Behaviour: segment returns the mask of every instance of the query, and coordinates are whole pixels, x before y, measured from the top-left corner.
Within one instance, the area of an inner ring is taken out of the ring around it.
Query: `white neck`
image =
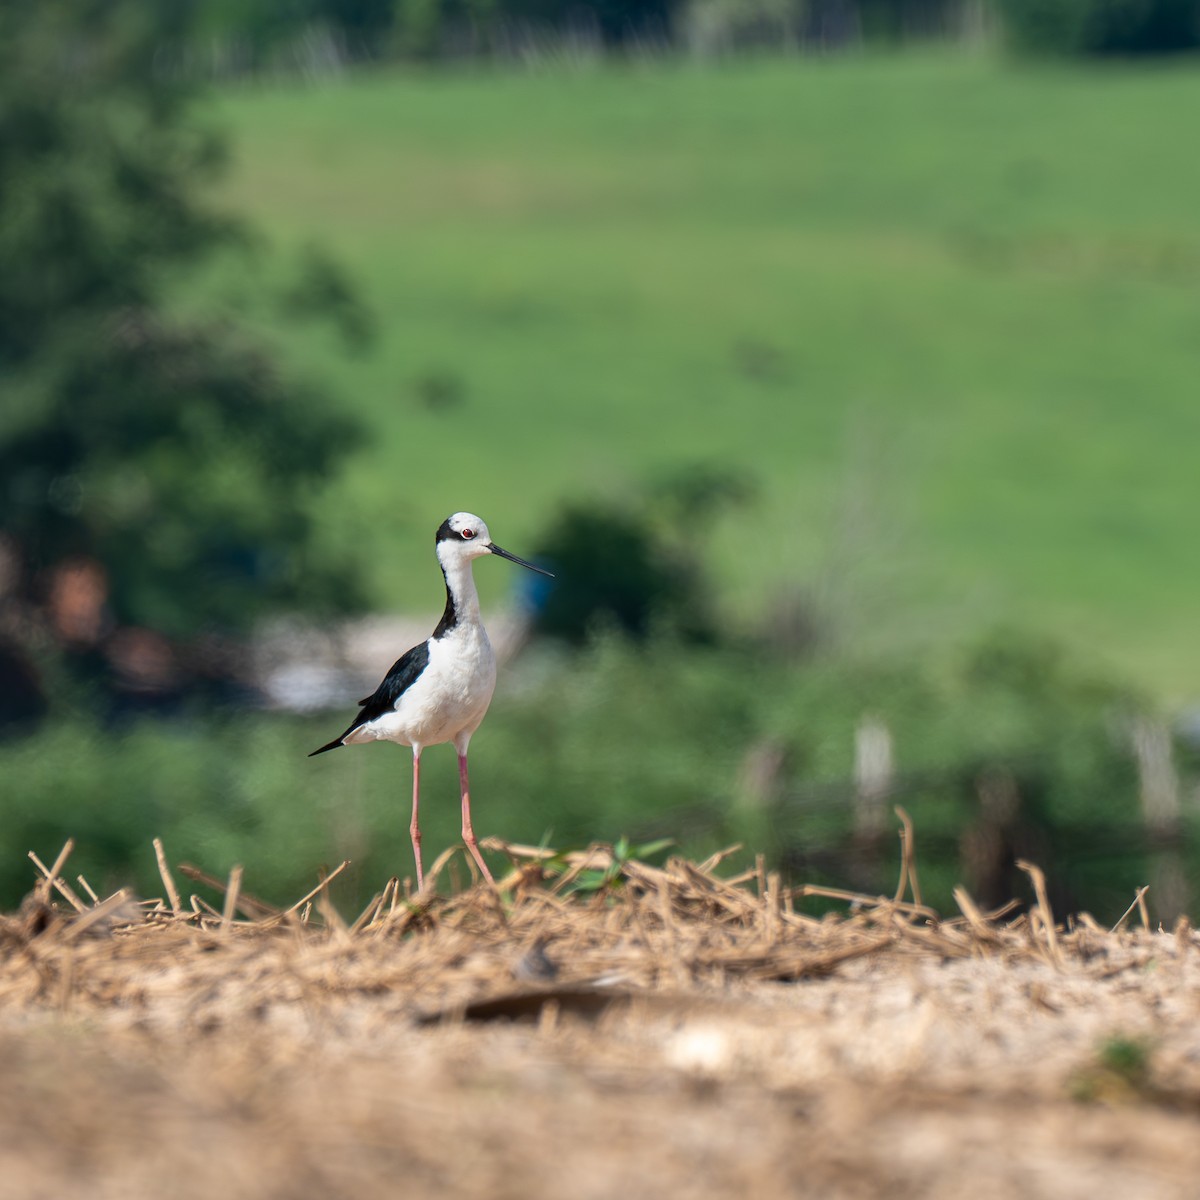
[[[480,624],[481,618],[478,594],[474,582],[470,560],[455,559],[448,564],[442,563],[447,586],[451,595],[458,624]]]

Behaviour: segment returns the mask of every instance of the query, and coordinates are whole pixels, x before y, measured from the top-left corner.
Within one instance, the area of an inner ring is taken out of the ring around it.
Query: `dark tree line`
[[[975,32],[982,26],[998,28],[1010,45],[1021,52],[1067,55],[1139,55],[1188,51],[1200,45],[1200,0],[244,0],[194,0],[199,38],[239,48],[232,60],[233,67],[258,68],[317,29],[335,38],[340,53],[352,59],[502,53],[526,37],[584,36],[609,51],[648,44],[663,48],[693,43],[695,26],[720,27],[719,45],[732,47],[778,43],[830,46],[861,43],[888,44]]]
[[[1016,49],[1033,53],[1091,57],[1159,55],[1193,51],[1200,46],[1200,0],[1053,0],[1001,0],[1000,6],[1009,38]]]

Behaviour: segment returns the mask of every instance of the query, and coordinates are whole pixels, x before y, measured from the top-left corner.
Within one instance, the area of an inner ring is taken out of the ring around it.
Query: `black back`
[[[429,660],[429,648],[427,640],[413,647],[397,660],[374,693],[360,701],[360,711],[353,722],[338,738],[310,753],[309,757],[340,747],[352,732],[364,724],[392,710],[399,698],[425,670]],[[446,606],[430,640],[440,638],[457,625],[459,615],[447,580],[446,585]],[[435,544],[447,539],[457,539],[461,536],[453,530],[448,517],[439,527],[435,536]]]
[[[429,663],[428,641],[420,643],[409,650],[397,660],[374,693],[360,701],[360,711],[353,722],[338,738],[310,753],[309,757],[340,747],[347,736],[364,724],[392,710],[400,697],[420,676]]]

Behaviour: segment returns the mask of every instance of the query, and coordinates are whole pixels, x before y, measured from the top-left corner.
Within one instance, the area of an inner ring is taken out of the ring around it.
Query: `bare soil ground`
[[[571,893],[589,870],[612,863],[605,849],[548,866],[512,847],[518,867],[501,887],[412,901],[395,884],[349,924],[319,895],[285,913],[252,900],[231,877],[222,912],[180,900],[164,869],[165,899],[138,903],[120,893],[96,905],[46,882],[0,928],[0,1196],[41,1198],[478,1196],[539,1197],[794,1195],[829,1197],[1191,1197],[1200,1193],[1200,944],[1192,929],[1106,931],[1084,918],[1056,926],[1044,903],[1019,916],[979,914],[964,895],[954,920],[893,899],[859,900],[845,916],[804,917],[773,875],[722,879],[717,862],[614,865],[611,886]],[[70,892],[57,864],[45,873]]]

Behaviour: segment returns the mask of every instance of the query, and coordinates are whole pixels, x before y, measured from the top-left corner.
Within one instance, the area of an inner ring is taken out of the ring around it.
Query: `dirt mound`
[[[130,1197],[470,1196],[740,1195],[746,1192],[859,1197],[1190,1195],[1200,1169],[1200,942],[1186,921],[1173,931],[1101,930],[1086,916],[1057,925],[1043,899],[1028,912],[981,913],[960,893],[961,915],[945,920],[917,901],[839,893],[848,911],[816,918],[794,910],[798,894],[761,869],[723,877],[720,856],[700,864],[674,859],[661,868],[618,859],[604,846],[569,856],[500,844],[515,866],[499,888],[412,897],[394,880],[352,921],[337,914],[324,884],[286,911],[248,896],[234,872],[219,908],[181,895],[163,857],[164,899],[81,899],[54,864],[18,913],[0,920],[0,1177],[12,1195]],[[917,892],[909,857],[898,893]]]

